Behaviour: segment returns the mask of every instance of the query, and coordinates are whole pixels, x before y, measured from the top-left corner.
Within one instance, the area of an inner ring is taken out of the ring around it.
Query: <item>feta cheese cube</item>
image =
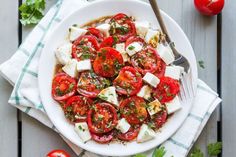
[[[77,60],[73,59],[69,61],[66,65],[62,67],[62,70],[70,76],[75,78],[75,76],[76,78],[78,73],[77,70]]]
[[[120,52],[123,58],[124,62],[128,62],[130,59],[126,51],[125,50],[125,43],[120,43],[115,45],[115,49]]]
[[[119,120],[117,125],[116,128],[117,129],[121,131],[121,133],[125,133],[129,130],[131,126],[130,125],[126,120],[127,119],[123,118]]]
[[[151,93],[152,89],[147,85],[144,85],[137,94],[137,96],[141,97],[147,100],[149,100],[151,97]]]
[[[116,97],[118,97],[116,92],[116,88],[113,86],[106,88],[101,91],[98,95],[98,97],[117,106],[119,106],[118,98]]]
[[[130,56],[134,55],[135,54],[141,50],[142,50],[143,46],[139,43],[138,42],[134,42],[130,44],[126,47],[126,51],[129,55]]]
[[[157,51],[160,56],[164,62],[168,65],[172,63],[175,59],[175,57],[170,47],[168,46],[164,46],[163,44],[159,44],[157,48]]]
[[[157,86],[160,82],[159,78],[154,75],[151,73],[147,72],[143,78],[144,81],[153,87],[156,88]]]
[[[151,116],[161,111],[162,109],[161,110],[162,105],[157,99],[149,103],[147,109],[150,115]]]
[[[150,23],[147,21],[135,21],[134,24],[135,22],[136,30],[137,34],[141,37],[144,38],[146,35],[150,26]]]
[[[96,27],[99,31],[100,30],[107,38],[109,35],[109,31],[111,26],[110,25],[110,24],[105,23],[103,24],[102,24]]]
[[[77,68],[78,72],[89,70],[93,69],[92,68],[90,59],[85,59],[87,60],[84,60],[77,62]]]
[[[181,104],[178,96],[176,96],[172,101],[165,103],[167,110],[168,114],[171,114],[181,109],[182,107],[182,105]]]
[[[72,44],[70,43],[66,43],[62,45],[57,48],[55,52],[56,57],[60,64],[61,63],[63,65],[67,64],[67,62],[69,62],[71,60],[72,56],[71,57],[72,49]]]
[[[76,40],[79,36],[83,35],[88,31],[86,29],[78,28],[80,27],[71,26],[69,29],[69,40],[72,41]]]
[[[165,75],[165,76],[170,77],[174,79],[179,80],[182,73],[182,70],[180,70],[184,67],[176,66],[166,66]]]
[[[137,142],[140,143],[148,141],[154,138],[155,136],[155,131],[150,128],[145,124],[142,124],[141,128],[140,129],[139,133],[137,137]]]
[[[89,131],[88,126],[86,122],[83,122],[79,123],[75,123],[75,130],[76,132],[79,136],[83,142],[85,142],[91,139],[91,135]]]
[[[159,41],[160,31],[149,29],[148,30],[145,37],[145,41],[153,47],[156,48],[158,44]]]

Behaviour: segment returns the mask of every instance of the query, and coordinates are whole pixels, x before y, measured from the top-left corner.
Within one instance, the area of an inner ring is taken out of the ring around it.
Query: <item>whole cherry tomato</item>
[[[46,157],[70,157],[70,156],[66,151],[62,150],[54,150],[50,152],[49,152]]]
[[[224,6],[224,0],[194,0],[195,6],[198,11],[203,14],[206,15],[210,16],[215,15],[221,12]]]

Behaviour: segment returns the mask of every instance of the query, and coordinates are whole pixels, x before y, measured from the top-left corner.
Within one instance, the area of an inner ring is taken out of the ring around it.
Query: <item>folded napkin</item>
[[[37,79],[38,75],[38,63],[42,49],[43,49],[45,42],[50,34],[51,30],[55,28],[60,22],[63,19],[71,13],[81,7],[89,3],[85,0],[58,0],[56,4],[51,8],[45,16],[29,35],[10,59],[0,65],[0,74],[14,86],[12,93],[9,99],[9,103],[49,127],[57,131],[55,127],[48,118],[40,99],[38,88],[38,83]],[[182,157],[186,156],[191,147],[199,135],[206,123],[209,117],[221,100],[216,93],[212,90],[202,81],[198,80],[197,94],[192,109],[190,113],[181,127],[172,137],[162,144],[165,148],[167,150],[166,157],[174,156],[177,157]],[[76,146],[61,135],[62,137],[75,152],[77,155],[91,157],[97,157],[98,155],[88,152]],[[144,153],[151,157],[153,150]]]

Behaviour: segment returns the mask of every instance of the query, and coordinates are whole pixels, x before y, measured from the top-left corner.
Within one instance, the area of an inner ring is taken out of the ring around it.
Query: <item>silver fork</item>
[[[182,101],[184,101],[194,96],[194,92],[192,84],[191,72],[190,65],[187,59],[176,50],[174,42],[172,41],[171,40],[165,25],[161,15],[159,7],[155,0],[149,0],[149,1],[154,12],[158,21],[162,31],[166,36],[166,41],[169,45],[172,50],[175,57],[175,61],[172,63],[175,65],[181,66],[184,68],[184,72],[180,80],[181,82],[180,97]]]

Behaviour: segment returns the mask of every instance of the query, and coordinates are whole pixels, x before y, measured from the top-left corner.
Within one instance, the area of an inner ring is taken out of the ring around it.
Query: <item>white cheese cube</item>
[[[119,120],[117,125],[116,128],[117,129],[121,131],[121,133],[125,133],[129,130],[131,126],[130,125],[126,120],[127,119],[123,118]]]
[[[134,55],[135,54],[141,50],[142,50],[143,46],[139,43],[138,42],[134,42],[130,44],[126,47],[126,51],[129,55],[130,56]]]
[[[181,109],[182,107],[182,105],[181,104],[178,96],[176,96],[172,101],[165,103],[167,110],[168,114],[171,114]]]
[[[175,59],[174,55],[170,47],[168,46],[164,46],[163,44],[159,44],[157,48],[157,51],[160,56],[164,62],[168,65],[174,61]]]
[[[147,72],[143,78],[144,81],[153,87],[156,88],[157,86],[160,82],[159,78],[151,73]]]
[[[76,78],[78,73],[77,70],[77,60],[73,59],[69,61],[66,65],[62,67],[62,70],[70,76],[75,78],[75,76]]]
[[[76,132],[79,136],[83,142],[85,142],[91,139],[91,135],[89,131],[88,126],[86,122],[83,122],[79,123],[75,123],[75,130]]]
[[[147,85],[144,85],[137,94],[137,96],[141,97],[147,100],[149,100],[151,97],[151,93],[152,89]]]
[[[156,100],[153,101],[149,103],[147,109],[150,115],[151,116],[161,111],[162,109],[161,108],[162,106],[160,102],[156,99]]]
[[[83,35],[88,31],[86,29],[78,28],[80,27],[71,26],[69,29],[69,40],[72,41],[76,40],[79,36]]]
[[[137,137],[137,142],[140,143],[148,141],[154,138],[155,136],[155,131],[150,128],[145,124],[142,124],[141,129],[140,127],[140,131]]]
[[[63,65],[67,64],[71,59],[73,57],[71,56],[72,50],[72,45],[71,43],[67,43],[65,44],[64,44],[58,47],[55,52],[56,57],[60,64],[61,63]]]
[[[78,72],[89,70],[93,69],[92,68],[90,59],[85,59],[87,60],[84,60],[77,62],[77,68]]]
[[[144,38],[146,35],[150,26],[150,23],[147,21],[135,21],[134,24],[135,22],[136,30],[137,34],[141,37]]]
[[[98,95],[98,97],[117,106],[119,106],[118,100],[117,96],[118,97],[116,92],[116,88],[113,86],[106,88],[101,91]]]
[[[109,31],[111,26],[110,25],[110,24],[105,23],[103,24],[102,24],[96,27],[99,31],[100,30],[107,38],[109,35]]]
[[[149,44],[151,44],[152,47],[156,48],[158,44],[159,41],[160,31],[152,30],[153,29],[148,29],[148,30],[145,37],[145,41]]]
[[[170,77],[174,79],[179,80],[182,72],[181,73],[182,69],[181,71],[182,68],[179,66],[166,66],[165,75],[165,76]]]
[[[120,52],[123,58],[124,62],[128,62],[130,59],[126,51],[125,50],[125,43],[120,43],[115,45],[115,49]]]

